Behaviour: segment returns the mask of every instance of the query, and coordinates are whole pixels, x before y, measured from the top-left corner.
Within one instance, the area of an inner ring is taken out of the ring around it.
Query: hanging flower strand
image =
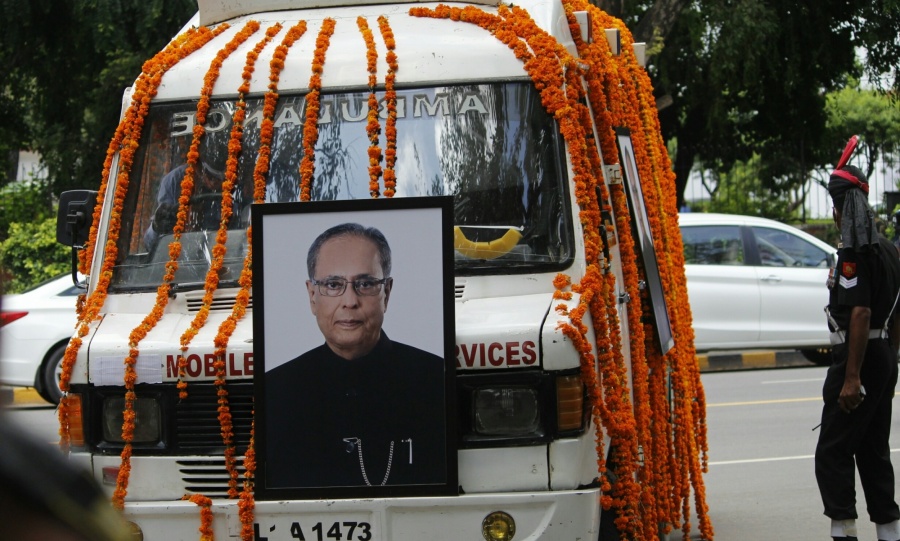
[[[381,129],[378,114],[379,105],[375,90],[377,83],[377,62],[378,56],[375,46],[374,37],[365,18],[361,16],[357,18],[357,25],[363,37],[366,47],[369,94],[367,103],[368,107],[366,131],[370,142],[368,150],[369,166],[368,165],[370,194],[372,198],[379,198],[379,178],[383,175],[381,166],[382,154],[379,144]]]
[[[388,66],[388,70],[385,80],[385,96],[384,100],[386,104],[387,116],[385,127],[385,136],[386,140],[384,153],[385,165],[383,172],[384,186],[384,196],[390,198],[395,195],[396,179],[395,167],[397,155],[397,97],[395,88],[396,76],[399,66],[395,50],[396,44],[393,33],[388,20],[385,16],[379,16],[378,21],[381,35],[387,49],[386,59]]]
[[[174,279],[181,250],[180,238],[185,226],[187,211],[193,191],[193,175],[199,156],[198,148],[200,139],[204,132],[203,126],[209,106],[209,99],[223,61],[229,56],[258,29],[259,25],[254,21],[250,21],[217,53],[205,77],[197,112],[197,124],[194,129],[194,136],[188,155],[188,164],[181,186],[181,192],[176,222],[173,229],[173,239],[169,246],[169,258],[163,280],[157,290],[156,301],[151,311],[129,335],[129,352],[124,361],[125,367],[124,381],[126,390],[123,414],[122,438],[124,445],[121,455],[122,463],[118,474],[112,502],[115,508],[123,509],[129,478],[135,415],[134,408],[135,394],[134,389],[137,379],[135,367],[139,353],[138,346],[143,339],[158,323],[168,302],[171,283]]]
[[[316,40],[316,46],[312,62],[312,74],[308,83],[309,91],[306,97],[306,111],[303,132],[303,155],[299,169],[300,173],[300,201],[309,201],[311,197],[311,186],[314,175],[315,161],[315,148],[318,138],[319,102],[322,82],[321,78],[326,54],[336,23],[334,19],[327,18],[322,21],[322,26]]]
[[[232,119],[232,128],[228,144],[228,156],[226,164],[225,176],[221,189],[222,193],[220,222],[212,252],[210,267],[205,278],[204,295],[200,307],[189,326],[180,336],[181,358],[185,357],[189,345],[206,322],[208,317],[224,260],[229,225],[233,212],[233,193],[236,182],[244,120],[246,116],[246,103],[243,96],[249,91],[251,77],[255,68],[255,64],[261,51],[281,29],[281,24],[275,24],[267,30],[265,35],[247,55],[247,61],[242,74],[242,83],[238,90],[238,97]],[[182,401],[187,398],[187,384],[180,370],[177,386],[179,390],[179,397]]]
[[[568,279],[557,277],[555,299],[575,302],[556,306],[558,312],[569,317],[560,327],[578,351],[595,418],[602,420],[596,432],[609,434],[615,452],[617,481],[613,486],[603,483],[603,506],[617,509],[616,526],[628,537],[639,540],[655,534],[661,522],[679,523],[678,513],[687,518],[690,492],[693,488],[703,539],[711,538],[697,456],[705,456],[705,426],[702,422],[702,393],[693,356],[681,352],[692,348],[680,347],[671,357],[676,398],[671,405],[654,395],[667,371],[663,358],[644,346],[652,342],[652,332],[645,332],[639,282],[643,273],[635,254],[625,194],[620,185],[610,191],[595,179],[602,178],[601,163],[618,163],[613,126],[629,127],[643,154],[636,157],[642,182],[654,182],[654,192],[647,200],[652,230],[673,244],[656,249],[669,255],[662,261],[661,280],[673,305],[684,306],[684,285],[676,254],[681,251],[677,230],[670,229],[661,197],[654,199],[659,186],[671,182],[664,145],[659,144],[658,131],[646,85],[636,83],[643,71],[635,65],[631,50],[615,59],[601,39],[587,45],[575,37],[581,59],[590,68],[586,70],[587,96],[595,113],[596,134],[591,126],[590,113],[582,103],[581,69],[555,39],[536,26],[524,9],[500,5],[495,16],[472,6],[460,9],[440,5],[433,9],[411,8],[410,14],[465,22],[481,26],[509,46],[533,80],[546,110],[556,118],[568,147],[574,175],[575,194],[583,227],[587,267],[581,281],[568,289]],[[627,308],[626,328],[620,328],[615,274],[602,272],[596,261],[601,245],[600,209],[615,211],[624,286],[634,300]],[[572,11],[588,11],[597,28],[618,27],[627,33],[620,21],[600,21],[605,13],[581,0],[562,0],[572,26]],[[588,329],[582,320],[589,312],[594,329],[597,359],[592,358],[593,344],[586,340]],[[690,340],[690,330],[681,327],[675,324],[676,343]],[[631,352],[632,373],[628,372],[622,350],[625,335]],[[659,503],[674,497],[679,498],[683,509],[665,507]],[[672,424],[667,417],[671,407],[682,424]],[[602,445],[598,445],[598,468],[603,473]],[[645,464],[639,467],[638,452],[643,447]],[[598,154],[591,137],[597,139],[603,155]],[[599,384],[593,377],[595,366],[600,372]],[[629,388],[634,389],[636,404],[631,403]],[[687,536],[689,525],[686,519],[682,528]],[[690,409],[681,404],[693,402]]]
[[[278,83],[289,49],[306,31],[307,26],[305,21],[300,21],[289,29],[282,41],[275,49],[270,65],[270,70],[268,90],[264,98],[263,117],[260,127],[260,146],[253,174],[254,188],[253,192],[254,203],[265,203],[266,179],[269,167],[270,149],[274,134],[274,117],[278,96]],[[252,285],[252,227],[247,228],[247,244],[248,248],[239,282],[240,289],[230,315],[220,326],[216,346],[216,357],[224,356],[227,343],[238,321],[243,318],[250,300],[250,292]],[[251,422],[251,438],[244,457],[244,481],[238,504],[242,541],[252,541],[256,539],[254,528],[255,505],[253,488],[256,468],[255,451],[255,424]]]
[[[222,25],[213,32],[205,28],[187,31],[171,42],[166,48],[144,64],[143,71],[134,86],[132,101],[108,149],[98,198],[98,202],[106,199],[113,157],[118,151],[119,155],[119,167],[108,226],[106,249],[94,290],[85,300],[79,318],[78,329],[66,349],[61,367],[60,386],[64,393],[68,392],[72,372],[83,338],[89,332],[91,323],[97,318],[104,304],[117,254],[117,244],[121,226],[124,201],[128,188],[130,172],[145,118],[149,110],[149,104],[157,89],[165,72],[182,59],[200,48],[226,29],[228,25]],[[60,425],[60,449],[67,453],[70,441],[68,411],[68,398],[64,397],[58,410]],[[95,209],[85,259],[91,262],[97,243],[97,234],[102,206],[98,204]]]

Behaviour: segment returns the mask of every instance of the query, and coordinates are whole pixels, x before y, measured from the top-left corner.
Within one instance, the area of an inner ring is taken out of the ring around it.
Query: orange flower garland
[[[211,508],[212,500],[206,496],[195,494],[188,497],[184,497],[201,508],[201,524],[199,528],[200,536],[200,541],[214,541],[213,520],[213,514]]]
[[[271,151],[270,147],[274,134],[274,117],[278,96],[277,92],[279,79],[289,49],[306,31],[307,26],[305,21],[300,21],[290,29],[275,50],[270,65],[270,72],[268,90],[264,98],[263,117],[260,127],[260,147],[254,169],[254,203],[261,203],[265,202],[266,181]],[[248,249],[239,281],[240,289],[232,313],[220,327],[216,343],[216,357],[224,356],[228,340],[236,324],[245,314],[250,298],[250,290],[252,286],[252,228],[247,228],[247,243]],[[255,505],[253,488],[256,467],[254,425],[252,422],[250,443],[244,458],[245,477],[238,504],[242,541],[254,541],[255,537],[253,526]]]
[[[385,148],[385,164],[383,175],[385,189],[383,194],[389,198],[395,196],[396,178],[395,168],[397,152],[397,132],[396,128],[397,114],[397,99],[395,87],[396,76],[399,66],[395,50],[396,44],[392,30],[386,17],[380,16],[378,20],[380,31],[387,50],[386,60],[388,65],[388,70],[385,80],[385,99],[387,110],[387,118],[385,128],[386,141]]]
[[[381,129],[378,117],[379,104],[375,92],[377,81],[377,52],[375,46],[374,38],[365,18],[360,16],[357,20],[357,24],[366,45],[367,55],[368,85],[370,90],[368,100],[367,124],[366,128],[370,144],[368,151],[369,161],[370,194],[372,198],[379,198],[379,179],[382,175],[381,161],[382,155],[379,145],[379,140]]]
[[[325,18],[316,41],[316,46],[312,63],[312,74],[308,85],[309,91],[306,97],[306,112],[303,133],[303,155],[300,166],[300,201],[309,201],[311,197],[311,187],[314,174],[315,162],[315,156],[314,152],[318,137],[319,99],[321,88],[321,77],[325,60],[325,55],[330,44],[330,39],[336,24],[334,19]]]
[[[155,326],[161,318],[168,301],[171,284],[178,267],[177,261],[181,251],[180,237],[184,229],[187,216],[187,209],[193,189],[194,170],[199,157],[199,143],[204,131],[203,125],[209,106],[209,100],[222,63],[241,44],[245,41],[259,28],[259,24],[251,20],[219,52],[213,60],[205,77],[196,116],[197,121],[191,146],[188,152],[188,164],[182,183],[177,216],[173,231],[173,239],[169,247],[169,260],[166,265],[166,272],[158,289],[155,305],[151,311],[129,335],[129,353],[125,360],[125,404],[123,415],[122,439],[125,443],[121,454],[122,462],[118,474],[112,502],[117,509],[123,509],[130,473],[130,462],[135,419],[134,406],[135,395],[134,388],[137,378],[135,367],[139,354],[138,345]]]
[[[640,288],[641,270],[635,254],[626,199],[622,186],[615,186],[610,194],[604,185],[597,186],[595,179],[601,178],[601,157],[593,145],[584,144],[595,136],[607,164],[619,161],[612,126],[628,126],[642,154],[637,157],[641,178],[662,186],[662,178],[671,183],[668,159],[660,138],[647,150],[646,133],[659,133],[648,99],[650,84],[623,84],[625,74],[634,79],[643,71],[635,66],[632,51],[620,58],[612,57],[604,41],[587,45],[581,42],[571,11],[587,9],[595,20],[594,28],[610,28],[611,21],[595,22],[606,14],[580,0],[565,0],[566,8],[582,60],[590,66],[584,75],[565,50],[535,25],[524,10],[499,6],[497,17],[475,8],[412,8],[409,14],[468,22],[483,27],[511,48],[540,91],[544,107],[556,117],[569,148],[580,218],[584,226],[587,269],[580,283],[571,285],[572,292],[580,293],[575,306],[558,305],[557,310],[569,316],[569,322],[560,326],[580,354],[583,376],[597,418],[611,438],[618,480],[611,492],[604,486],[604,506],[614,505],[618,511],[617,525],[623,534],[639,540],[654,534],[662,520],[677,522],[679,516],[663,503],[672,500],[665,487],[676,487],[677,497],[686,504],[691,489],[695,490],[701,532],[707,540],[712,538],[698,469],[690,464],[697,464],[698,445],[705,446],[705,425],[692,420],[702,417],[702,403],[687,413],[688,424],[672,425],[667,415],[670,407],[661,391],[667,372],[664,359],[652,347],[654,332],[644,330]],[[619,237],[625,290],[634,301],[627,306],[629,344],[635,405],[628,395],[628,371],[621,348],[615,278],[596,263],[601,245],[599,212],[602,206],[614,210]],[[669,255],[660,274],[672,308],[685,306],[684,285],[671,279],[674,257]],[[659,216],[671,211],[663,210],[659,198],[646,197],[655,238],[666,238],[676,244],[680,239],[677,229],[663,229]],[[599,134],[584,131],[590,125],[590,114],[581,103],[581,84],[577,76],[583,74]],[[597,339],[597,357],[595,362],[582,319],[589,310]],[[568,279],[560,274],[555,281],[557,300],[571,300]],[[680,396],[703,398],[698,377],[691,377]],[[692,356],[685,355],[682,348],[671,355],[671,363],[697,367]],[[686,469],[678,479],[671,476],[677,456],[694,457],[677,462]],[[680,245],[656,248],[661,254],[680,254]],[[601,474],[605,467],[601,439],[598,443],[598,464]],[[677,323],[673,329],[677,337],[691,337]],[[674,405],[676,412],[685,411],[678,398]],[[667,434],[674,433],[677,445],[670,444]],[[594,365],[600,369],[599,383],[594,377]],[[643,467],[639,467],[639,453],[643,453]],[[630,93],[638,87],[643,95]],[[689,531],[687,520],[682,529]]]
[[[188,31],[174,40],[161,52],[144,64],[143,71],[134,86],[132,101],[108,149],[97,202],[105,200],[114,155],[119,152],[119,168],[116,179],[116,185],[107,233],[106,250],[95,289],[85,301],[79,317],[78,330],[67,347],[61,366],[60,386],[64,393],[68,392],[71,375],[83,338],[89,331],[90,325],[98,316],[104,304],[117,254],[117,242],[121,227],[123,203],[128,189],[130,172],[145,118],[149,110],[149,104],[157,89],[165,72],[179,61],[204,45],[226,29],[228,25],[222,25],[214,31],[205,28]],[[58,413],[60,424],[60,447],[64,452],[68,452],[70,440],[69,436],[68,399],[61,401]],[[96,246],[102,206],[96,205],[84,261],[92,261]]]
[[[213,296],[218,284],[225,254],[229,223],[233,212],[233,192],[236,182],[244,120],[246,116],[246,103],[243,98],[249,90],[251,77],[260,52],[281,29],[281,25],[276,23],[267,30],[265,35],[247,55],[247,62],[242,74],[242,83],[239,88],[235,111],[232,116],[232,128],[228,145],[228,156],[226,164],[225,178],[222,185],[222,198],[220,224],[216,237],[216,242],[212,250],[212,260],[205,279],[204,294],[200,308],[189,326],[181,336],[180,341],[182,353],[179,357],[180,372],[177,386],[179,390],[179,398],[183,400],[187,398],[186,383],[183,378],[184,358],[190,343],[205,324],[213,301]]]

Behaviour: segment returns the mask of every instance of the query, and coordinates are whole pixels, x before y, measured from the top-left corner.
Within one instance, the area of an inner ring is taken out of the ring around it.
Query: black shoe
[[[832,539],[835,541],[858,541],[858,538],[854,536],[845,536],[843,537],[833,537]]]

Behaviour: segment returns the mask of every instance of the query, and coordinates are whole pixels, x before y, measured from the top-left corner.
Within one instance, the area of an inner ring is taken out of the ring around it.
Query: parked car
[[[807,359],[818,364],[830,364],[830,344],[824,309],[828,301],[827,279],[829,270],[836,262],[836,248],[798,228],[768,219],[748,216],[699,213],[682,213],[679,218],[684,246],[685,268],[695,336],[695,346],[698,351],[748,349],[799,349]]]
[[[81,290],[73,282],[71,275],[67,274],[47,281],[23,293],[4,295],[0,304],[0,385],[34,387],[43,398],[49,402],[57,404],[62,394],[58,384],[63,355],[68,341],[74,333],[76,321],[76,299]]]

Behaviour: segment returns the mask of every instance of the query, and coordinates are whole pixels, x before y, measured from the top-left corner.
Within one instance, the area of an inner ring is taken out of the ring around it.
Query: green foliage
[[[760,179],[760,156],[755,156],[745,163],[737,163],[725,174],[719,175],[706,210],[710,212],[760,216],[786,222],[790,221],[797,205],[792,200],[790,191],[766,186]]]
[[[31,179],[31,180],[16,182],[0,188],[0,242],[8,237],[8,230],[11,223],[17,222],[32,223],[44,220],[54,214],[49,191],[49,183],[44,179]]]
[[[162,48],[197,10],[196,0],[0,0],[0,20],[4,21],[4,34],[0,41],[0,64],[5,69],[0,85],[0,153],[27,148],[39,152],[47,168],[54,193],[74,188],[97,188],[106,149],[117,125],[121,109],[123,90],[140,75],[142,63]],[[10,181],[7,168],[0,167],[0,185]]]
[[[4,293],[18,293],[45,280],[64,273],[70,270],[71,253],[70,249],[56,242],[56,218],[48,218],[42,221],[33,223],[12,223],[9,228],[9,237],[0,244],[0,265],[6,278],[4,289]]]
[[[788,190],[805,182],[810,171],[833,164],[840,153],[826,135],[826,94],[844,87],[847,81],[860,77],[863,67],[857,63],[857,47],[871,47],[880,52],[867,58],[868,63],[884,57],[881,52],[897,50],[900,40],[900,9],[889,9],[874,17],[880,2],[809,2],[798,0],[739,0],[731,2],[702,0],[684,5],[660,55],[652,60],[651,73],[657,95],[672,97],[672,105],[659,112],[665,140],[678,139],[678,153],[674,163],[680,201],[691,172],[698,167],[717,175],[726,174],[735,163],[749,160],[755,153],[761,157],[759,179],[766,188]],[[896,70],[896,54],[893,64],[881,62],[882,68]],[[677,0],[657,0],[654,5],[674,4]],[[885,43],[876,43],[876,33]]]
[[[900,161],[900,107],[893,103],[890,98],[873,90],[861,89],[858,84],[854,83],[849,86],[826,96],[826,109],[828,116],[826,137],[831,147],[835,149],[834,153],[837,157],[851,135],[860,135],[859,152],[865,156],[865,172],[870,178],[879,159],[890,167]]]

